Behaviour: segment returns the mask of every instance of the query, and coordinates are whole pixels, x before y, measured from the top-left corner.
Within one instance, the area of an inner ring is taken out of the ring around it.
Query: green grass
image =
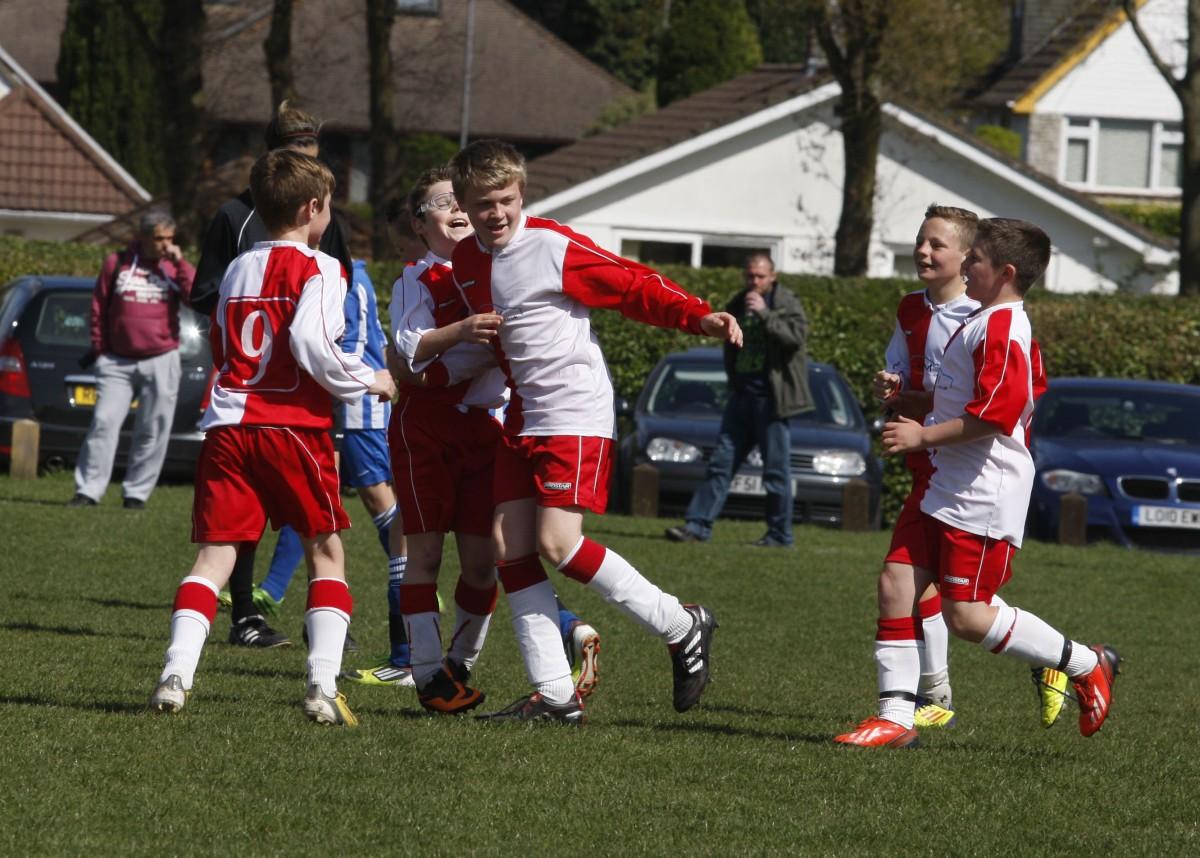
[[[144,513],[123,512],[116,487],[98,509],[68,509],[69,474],[26,483],[0,477],[0,740],[0,854],[549,854],[1000,855],[1004,854],[1179,855],[1200,853],[1196,615],[1200,589],[1195,559],[1096,547],[1076,550],[1034,543],[1023,551],[1005,597],[1083,641],[1109,640],[1126,658],[1112,717],[1098,736],[1082,740],[1070,718],[1048,732],[1040,729],[1027,668],[956,641],[950,651],[960,726],[923,733],[923,748],[912,752],[860,752],[831,746],[830,737],[874,708],[874,576],[888,536],[801,528],[793,552],[748,548],[762,529],[757,523],[721,523],[711,546],[675,545],[660,539],[664,521],[613,516],[589,520],[588,534],[622,553],[666,589],[713,607],[722,624],[715,640],[716,678],[701,706],[681,717],[670,706],[670,670],[664,648],[583,588],[559,578],[564,598],[603,633],[602,682],[583,730],[514,728],[422,716],[410,690],[344,687],[363,724],[356,732],[316,728],[300,712],[305,657],[301,648],[256,653],[227,645],[228,615],[218,616],[189,707],[178,718],[152,716],[142,708],[161,667],[173,589],[190,566],[190,486],[161,487]],[[345,535],[356,604],[354,632],[367,651],[382,650],[386,637],[383,558],[361,504],[347,499],[356,527]],[[475,677],[498,708],[526,691],[503,600]],[[304,591],[294,583],[278,626],[299,639]],[[449,597],[457,563],[447,557],[442,590]]]

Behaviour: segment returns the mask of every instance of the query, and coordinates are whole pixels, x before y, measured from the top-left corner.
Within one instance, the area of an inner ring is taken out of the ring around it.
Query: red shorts
[[[613,443],[611,439],[591,436],[566,435],[544,436],[504,436],[497,453],[493,494],[496,504],[532,497],[543,507],[581,507],[603,514],[607,506]]]
[[[927,531],[929,559],[943,599],[966,602],[989,602],[991,598],[1012,576],[1012,560],[1017,551],[1009,542],[966,532],[923,513]]]
[[[288,524],[306,539],[325,533],[333,533],[350,527],[350,521],[342,506],[332,440],[327,430],[271,427],[223,426],[207,431],[197,466],[193,511],[193,543],[258,541],[268,517],[274,530]]]
[[[906,499],[894,526],[891,543],[884,563],[894,563],[929,569],[929,560],[926,527],[920,508],[920,504],[928,486],[929,479],[928,475],[914,474],[912,489]]]
[[[493,468],[501,432],[500,424],[482,409],[469,409],[465,413],[454,406],[430,402],[411,397],[394,406],[388,433],[394,489],[405,534],[452,532],[490,537],[494,505],[492,500]]]

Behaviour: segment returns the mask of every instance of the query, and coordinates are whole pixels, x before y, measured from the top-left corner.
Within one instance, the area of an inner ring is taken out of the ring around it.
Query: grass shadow
[[[145,602],[117,599],[103,599],[92,597],[84,597],[83,601],[103,607],[114,608],[127,608],[139,610],[169,611],[171,607],[171,602]]]
[[[103,712],[109,714],[136,714],[146,711],[146,703],[135,703],[127,701],[104,701],[70,702],[26,695],[8,696],[0,695],[0,705],[14,705],[56,709],[71,709],[87,712]]]
[[[829,743],[833,734],[798,734],[786,732],[737,727],[733,725],[687,721],[669,723],[645,721],[633,719],[622,719],[605,724],[614,727],[631,727],[666,732],[747,738],[792,743],[800,742],[821,745]]]
[[[46,625],[30,622],[5,622],[0,624],[0,630],[19,631],[54,634],[75,637],[90,637],[111,638],[148,641],[159,640],[162,636],[157,636],[127,632],[105,632],[86,627],[60,625],[56,626]]]

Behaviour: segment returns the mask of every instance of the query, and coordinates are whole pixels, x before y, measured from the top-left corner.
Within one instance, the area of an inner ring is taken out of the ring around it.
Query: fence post
[[[1064,545],[1079,546],[1087,545],[1087,537],[1088,500],[1078,493],[1069,493],[1062,496],[1060,500],[1058,538],[1059,543]]]
[[[38,469],[40,436],[40,426],[35,420],[22,419],[14,422],[12,430],[12,439],[10,463],[10,476],[15,479],[36,479]]]
[[[848,481],[843,489],[842,519],[841,526],[843,530],[852,531],[864,531],[870,529],[870,490],[867,482],[859,478],[853,478]]]
[[[633,467],[632,472],[631,503],[631,513],[636,516],[651,517],[657,517],[659,512],[659,472],[653,464],[643,463]]]

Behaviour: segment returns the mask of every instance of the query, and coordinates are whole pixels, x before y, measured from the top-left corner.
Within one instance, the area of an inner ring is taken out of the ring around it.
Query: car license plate
[[[1200,509],[1191,509],[1172,507],[1138,505],[1133,508],[1133,523],[1138,526],[1200,529]]]
[[[766,494],[762,481],[760,476],[736,474],[731,479],[729,490],[730,494],[743,495],[757,495],[761,496]]]
[[[73,388],[73,393],[72,397],[74,405],[84,407],[94,407],[97,400],[96,388],[91,385],[75,385]]]
[[[77,407],[95,407],[97,400],[97,388],[93,385],[77,384],[72,387],[72,402]],[[136,397],[130,404],[130,410],[136,410],[139,406],[139,401]]]

